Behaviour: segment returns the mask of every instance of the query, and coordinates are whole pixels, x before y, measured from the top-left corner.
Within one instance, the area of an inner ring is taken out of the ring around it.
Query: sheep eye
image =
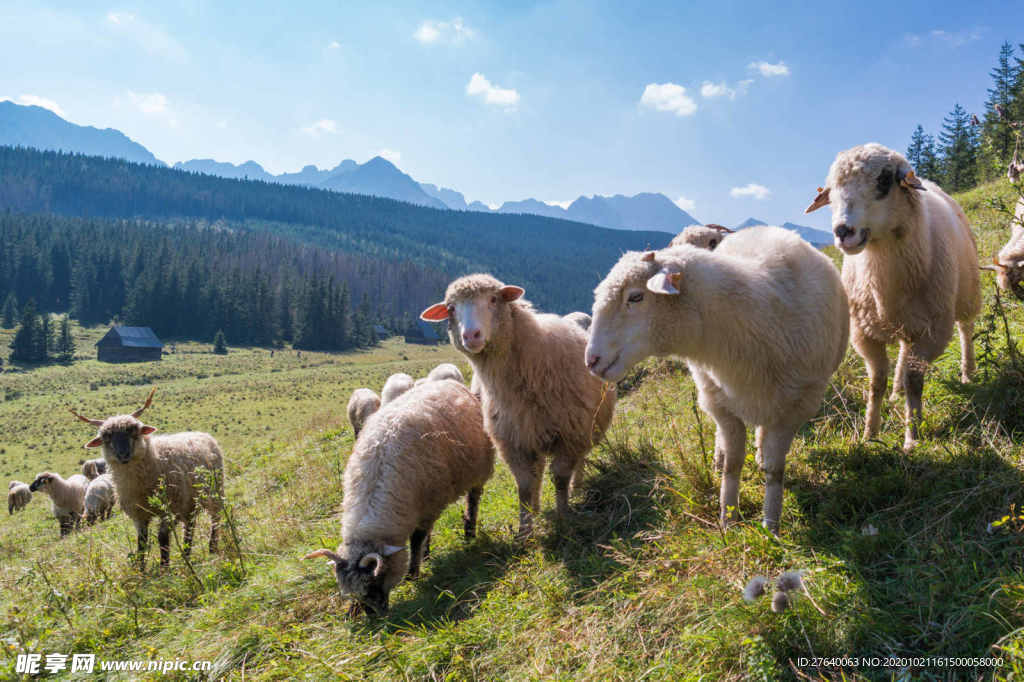
[[[491,296],[490,301],[491,304],[496,304],[497,302],[497,297],[495,296]]]
[[[643,292],[633,292],[628,298],[628,302],[633,303],[637,303],[642,301],[644,297]]]

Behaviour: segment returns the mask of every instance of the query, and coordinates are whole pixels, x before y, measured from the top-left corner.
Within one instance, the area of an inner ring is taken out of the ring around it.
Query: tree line
[[[1015,136],[1007,121],[1024,121],[1024,44],[1019,44],[1020,56],[1016,54],[1011,42],[1004,42],[1000,49],[996,65],[990,73],[992,81],[982,117],[969,113],[958,102],[944,119],[937,139],[920,125],[913,131],[906,155],[918,174],[936,182],[949,192],[963,191],[1000,176],[1004,173],[1015,149]]]

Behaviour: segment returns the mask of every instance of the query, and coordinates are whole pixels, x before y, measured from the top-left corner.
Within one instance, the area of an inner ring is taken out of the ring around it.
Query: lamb
[[[357,438],[366,420],[381,407],[381,399],[375,392],[367,388],[359,388],[354,391],[351,396],[347,406],[347,412],[348,418],[353,428],[355,435]]]
[[[485,430],[479,403],[464,385],[452,380],[429,381],[381,408],[367,421],[348,461],[344,474],[343,541],[336,552],[320,548],[304,558],[325,557],[330,558],[341,595],[351,595],[370,612],[381,615],[387,611],[390,591],[407,575],[416,578],[433,525],[445,508],[465,494],[464,532],[467,540],[475,537],[478,506],[483,487],[494,471],[494,450]]]
[[[976,367],[972,342],[974,320],[981,308],[978,262],[975,241],[962,208],[933,182],[918,179],[905,157],[874,142],[840,152],[831,166],[824,189],[820,188],[807,213],[830,203],[835,244],[844,254],[842,280],[849,298],[853,346],[864,359],[870,380],[864,438],[873,438],[878,434],[881,405],[886,389],[889,362],[885,346],[899,341],[900,349],[894,380],[893,398],[905,391],[905,451],[913,448],[919,436],[925,368],[941,354],[949,342],[955,324],[959,332],[961,352],[961,382],[968,383]]]
[[[785,460],[796,431],[817,412],[830,379],[845,354],[849,334],[848,305],[839,274],[829,259],[796,235],[776,226],[752,227],[729,237],[713,252],[687,244],[658,251],[626,253],[595,290],[593,321],[585,362],[597,378],[618,382],[632,365],[649,356],[679,355],[685,358],[697,387],[700,407],[716,421],[716,466],[722,471],[720,509],[723,526],[736,518],[741,468],[745,460],[746,425],[756,425],[757,460],[766,477],[762,524],[777,533],[781,513]]]
[[[997,275],[997,283],[1001,290],[1012,292],[1018,299],[1024,300],[1024,286],[1022,282],[1024,278],[1024,192],[1022,192],[1016,204],[1014,217],[1011,222],[1011,237],[1007,243],[993,260],[991,265],[982,266],[982,268],[995,271]],[[1024,163],[1015,149],[1015,154],[1008,167],[1007,176],[1011,183],[1017,184],[1024,175]]]
[[[19,511],[26,507],[31,500],[32,492],[28,484],[15,480],[9,482],[8,502],[9,516],[15,511]]]
[[[465,382],[463,375],[457,366],[451,363],[442,363],[431,370],[426,379],[430,381],[434,381],[446,379],[454,380],[464,384]]]
[[[169,565],[170,535],[173,525],[184,522],[183,556],[187,559],[190,554],[196,516],[201,506],[211,516],[210,553],[216,552],[223,495],[223,454],[216,440],[209,433],[187,432],[152,437],[157,429],[140,421],[139,417],[150,406],[155,391],[154,387],[143,406],[129,415],[112,416],[104,420],[86,418],[71,410],[76,418],[98,428],[98,435],[86,444],[86,448],[101,447],[115,485],[121,508],[135,525],[138,545],[137,559],[140,571],[145,568],[149,523],[155,517],[159,519],[158,539],[162,565]]]
[[[66,479],[54,472],[43,472],[37,475],[30,487],[31,492],[43,491],[51,498],[51,510],[54,517],[58,520],[61,539],[73,530],[77,530],[84,512],[84,503],[88,480],[82,474],[75,474]]]
[[[448,331],[453,346],[467,356],[474,372],[474,383],[479,379],[485,427],[516,480],[519,497],[519,538],[532,534],[534,513],[539,511],[546,456],[550,456],[558,516],[563,519],[569,512],[570,481],[577,488],[586,454],[603,435],[612,418],[616,397],[615,388],[590,375],[580,361],[587,342],[587,332],[574,322],[552,314],[539,314],[523,297],[523,288],[504,284],[487,274],[474,274],[457,279],[448,286],[444,301],[427,308],[420,317],[428,321],[448,320]]]
[[[107,468],[105,460],[101,458],[86,460],[82,466],[82,473],[91,481],[101,475],[107,473]]]
[[[103,474],[90,481],[86,490],[84,503],[86,523],[91,526],[97,521],[107,520],[111,517],[114,505],[118,501],[113,480],[110,474]]]
[[[726,236],[734,231],[721,225],[713,224],[706,225],[692,225],[685,228],[675,237],[670,241],[670,247],[686,244],[709,250],[714,250]]]
[[[579,311],[575,311],[564,316],[565,319],[576,324],[585,330],[589,330],[592,320],[589,314]]]
[[[414,386],[414,381],[410,375],[403,373],[397,373],[389,376],[384,385],[381,392],[381,405],[384,405],[394,400]]]

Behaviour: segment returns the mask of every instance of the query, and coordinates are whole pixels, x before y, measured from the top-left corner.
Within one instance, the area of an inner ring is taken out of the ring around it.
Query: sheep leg
[[[720,516],[723,527],[739,518],[738,499],[740,476],[745,457],[746,431],[744,422],[728,411],[720,410],[713,415],[717,425],[716,442],[720,434],[724,452],[724,456],[720,496]]]
[[[464,517],[463,516],[465,540],[470,541],[476,537],[479,503],[482,493],[483,487],[479,486],[469,490],[466,497],[466,503]]]
[[[782,510],[785,461],[796,431],[789,428],[769,428],[763,430],[763,450],[761,468],[766,477],[763,513],[763,526],[774,534],[778,533],[779,522]]]
[[[762,451],[763,447],[764,433],[764,426],[758,426],[755,430],[755,462],[759,467],[763,468],[763,464],[764,460]]]
[[[169,566],[171,524],[169,520],[165,519],[161,519],[158,530],[158,541],[160,553],[160,560],[161,566]]]
[[[70,534],[72,527],[73,521],[71,516],[62,516],[58,518],[60,533],[60,537],[63,538]]]
[[[900,341],[899,346],[900,347],[894,374],[892,392],[890,396],[890,400],[896,402],[899,398],[900,394],[905,392],[906,359],[909,348],[908,342]]]
[[[523,540],[533,532],[533,515],[540,508],[540,496],[542,475],[544,466],[544,459],[534,452],[518,451],[507,453],[504,458],[510,469],[516,481],[519,499],[519,529],[516,537]]]
[[[139,566],[139,570],[143,571],[145,567],[145,557],[148,547],[148,531],[149,523],[147,519],[146,521],[135,521],[135,525],[137,533],[137,559]]]
[[[211,524],[209,546],[209,552],[211,555],[217,553],[218,549],[218,544],[221,519],[220,521],[221,508],[220,497],[215,497],[215,503],[211,504],[207,510],[211,519]]]
[[[429,542],[430,528],[417,528],[412,534],[410,538],[410,560],[408,572],[408,579],[414,579],[418,578],[426,546]]]
[[[190,556],[192,546],[196,517],[196,512],[188,514],[184,522],[182,554],[184,558],[188,559]]]
[[[562,454],[556,454],[553,459],[549,470],[554,484],[556,496],[556,511],[559,518],[565,518],[570,514],[569,501],[569,492],[571,480],[578,461],[568,455]]]
[[[908,452],[916,445],[919,437],[919,426],[923,411],[922,399],[925,371],[927,367],[925,362],[915,357],[910,357],[908,361],[906,380],[905,433],[904,450]]]
[[[956,322],[960,339],[961,355],[961,383],[969,383],[975,371],[975,358],[973,344],[973,333],[974,323],[973,319],[970,319]]]
[[[885,349],[885,344],[862,336],[856,333],[852,335],[852,340],[857,351],[864,358],[870,382],[863,437],[867,439],[874,438],[878,433],[880,422],[880,413],[887,386],[889,361]]]

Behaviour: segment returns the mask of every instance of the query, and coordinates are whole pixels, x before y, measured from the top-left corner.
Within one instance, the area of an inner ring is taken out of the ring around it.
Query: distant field
[[[0,523],[0,647],[0,677],[11,677],[17,652],[93,652],[104,658],[215,660],[213,676],[240,679],[795,679],[906,679],[989,678],[992,669],[956,670],[910,664],[811,667],[800,658],[946,656],[1003,658],[995,677],[1024,676],[1024,464],[1024,360],[1008,352],[1005,322],[993,313],[993,276],[984,274],[985,309],[978,325],[979,374],[968,387],[957,381],[958,350],[952,344],[926,380],[924,439],[911,455],[902,454],[901,406],[887,406],[880,440],[860,443],[866,383],[862,361],[851,351],[836,375],[819,416],[800,432],[788,461],[782,537],[773,539],[757,525],[764,486],[749,442],[739,509],[748,521],[723,533],[716,526],[718,479],[711,467],[714,424],[694,407],[692,382],[677,362],[648,362],[627,379],[610,435],[595,451],[571,523],[555,523],[551,485],[545,484],[545,514],[535,539],[522,546],[513,539],[517,503],[511,476],[502,464],[483,495],[480,538],[467,546],[461,538],[460,510],[452,506],[439,521],[422,578],[398,587],[387,619],[350,618],[324,562],[300,562],[306,551],[340,542],[341,475],[353,442],[343,409],[353,387],[379,385],[394,370],[420,376],[442,360],[465,364],[450,347],[422,348],[391,340],[372,352],[337,355],[244,349],[214,357],[207,346],[184,344],[158,364],[116,366],[85,359],[103,329],[79,330],[79,360],[73,366],[0,373],[0,474],[27,481],[43,468],[74,471],[91,431],[67,414],[67,405],[98,417],[138,407],[152,384],[160,388],[146,420],[166,431],[194,428],[212,431],[228,453],[227,495],[240,544],[213,558],[200,548],[191,574],[173,549],[171,570],[136,574],[127,557],[135,538],[123,515],[61,542],[43,499]],[[751,576],[804,568],[811,600],[800,597],[786,614],[771,613],[768,597],[747,605],[740,592]],[[983,187],[959,198],[975,224],[981,260],[988,261],[1007,236],[1007,220],[986,205],[993,195],[1009,199],[1008,187]],[[1024,306],[1003,298],[1012,343],[1024,336]],[[0,331],[0,349],[11,335]]]

